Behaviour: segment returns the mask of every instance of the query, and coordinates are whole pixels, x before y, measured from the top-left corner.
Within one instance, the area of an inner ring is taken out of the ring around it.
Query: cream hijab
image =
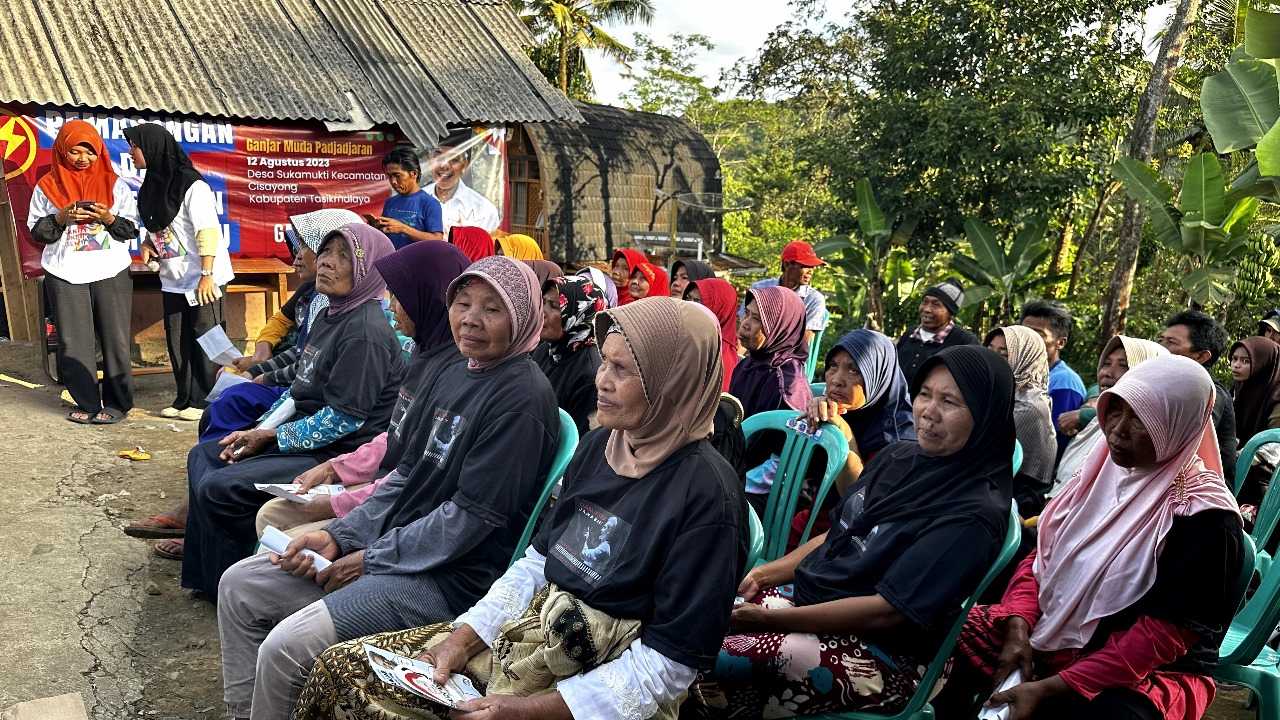
[[[639,427],[627,430],[613,429],[607,444],[606,459],[613,471],[624,477],[643,478],[682,446],[710,437],[722,385],[722,369],[719,326],[714,317],[701,305],[666,297],[655,297],[641,300],[595,315],[596,344],[602,348],[608,334],[616,330],[623,336],[639,370],[648,407]]]
[[[1240,510],[1223,479],[1220,457],[1211,415],[1215,392],[1211,379],[1199,364],[1180,355],[1155,358],[1128,372],[1099,401],[1099,421],[1105,417],[1115,398],[1123,398],[1146,427],[1157,453],[1154,466],[1127,469],[1112,462],[1107,442],[1095,442],[1082,468],[1040,515],[1037,557],[1034,564],[1042,615],[1031,636],[1032,647],[1043,652],[1086,646],[1100,622],[1137,602],[1155,584],[1159,554],[1175,516],[1189,516],[1209,509]]]

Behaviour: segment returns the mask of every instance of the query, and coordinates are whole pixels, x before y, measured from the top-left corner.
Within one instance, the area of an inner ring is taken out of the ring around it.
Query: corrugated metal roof
[[[547,83],[522,51],[531,38],[504,0],[223,0],[211,4],[203,0],[61,0],[49,4],[28,0],[6,0],[10,21],[0,26],[0,101],[125,109],[255,119],[353,121],[353,101],[372,122],[395,123],[419,146],[432,146],[453,124],[582,120],[569,102]],[[84,18],[95,18],[92,39],[87,39]]]
[[[7,0],[8,17],[0,25],[0,47],[5,48],[0,54],[0,100],[45,103],[65,102],[72,94],[59,68],[51,48],[44,40],[47,35],[33,0]]]

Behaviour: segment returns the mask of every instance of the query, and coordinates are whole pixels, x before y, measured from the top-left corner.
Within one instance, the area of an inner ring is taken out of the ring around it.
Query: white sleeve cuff
[[[620,657],[589,672],[559,681],[557,688],[574,718],[580,720],[645,720],[653,715],[661,705],[673,702],[686,692],[696,678],[696,670],[676,662],[645,646],[638,638]]]
[[[546,584],[544,569],[546,558],[531,546],[526,549],[525,556],[512,565],[491,587],[484,597],[453,622],[454,629],[463,624],[470,625],[485,644],[491,648],[502,625],[518,617],[529,605],[535,593]]]

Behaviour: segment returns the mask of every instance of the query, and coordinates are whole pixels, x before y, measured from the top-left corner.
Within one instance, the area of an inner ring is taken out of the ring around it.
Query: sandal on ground
[[[124,528],[124,532],[127,536],[143,539],[158,539],[181,538],[185,536],[185,520],[181,520],[165,515],[154,515],[142,521],[133,523]]]
[[[93,419],[93,414],[83,410],[77,409],[67,412],[66,419],[69,421],[78,424],[91,424]]]
[[[117,409],[111,408],[104,408],[95,415],[91,420],[92,424],[99,425],[109,425],[118,423],[125,419],[125,413]]]
[[[184,540],[180,539],[168,539],[156,543],[153,547],[153,553],[158,557],[164,559],[182,561],[184,552]]]
[[[173,406],[168,406],[160,411],[159,415],[164,418],[174,419],[178,418],[181,410]]]
[[[179,410],[178,419],[191,422],[199,421],[203,416],[204,412],[202,408],[189,407],[180,411]]]

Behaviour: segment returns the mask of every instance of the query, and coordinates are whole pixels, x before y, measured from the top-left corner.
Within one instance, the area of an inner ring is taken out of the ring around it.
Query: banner
[[[81,119],[93,124],[103,138],[115,170],[136,192],[142,181],[142,172],[133,166],[124,129],[147,121],[162,124],[174,135],[215,193],[219,217],[233,257],[290,259],[283,235],[289,216],[324,208],[347,208],[359,213],[381,214],[382,204],[391,192],[382,168],[382,157],[401,140],[394,132],[335,133],[281,125],[248,125],[230,121],[188,119],[130,113],[95,113],[55,109],[6,109],[0,105],[0,155],[18,230],[23,273],[30,278],[42,274],[40,259],[42,247],[31,240],[27,226],[28,206],[37,181],[50,168],[52,144],[65,120]],[[466,182],[479,181],[481,190],[503,209],[505,146],[501,131],[474,158]],[[428,163],[423,161],[422,186],[430,183]],[[138,241],[134,240],[130,250],[137,255]]]

